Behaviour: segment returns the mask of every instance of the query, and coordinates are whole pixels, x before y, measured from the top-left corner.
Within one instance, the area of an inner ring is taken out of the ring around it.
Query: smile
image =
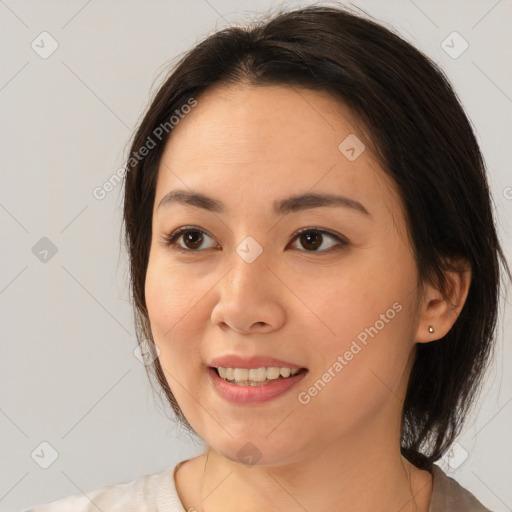
[[[260,403],[268,401],[283,395],[299,382],[308,373],[308,369],[270,367],[252,368],[254,369],[240,368],[210,367],[208,371],[213,385],[218,394],[228,402],[240,404]]]
[[[283,379],[296,375],[302,370],[283,367],[264,367],[252,369],[242,368],[230,368],[218,367],[217,371],[220,377],[233,384],[244,386],[257,386],[266,385],[274,380],[282,378]]]

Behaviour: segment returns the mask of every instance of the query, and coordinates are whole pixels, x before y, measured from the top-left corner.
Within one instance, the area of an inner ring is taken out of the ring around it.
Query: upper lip
[[[209,366],[215,368],[223,367],[224,368],[237,368],[254,369],[264,367],[273,367],[297,369],[302,369],[302,366],[292,363],[265,356],[242,357],[234,354],[214,358],[210,361]]]

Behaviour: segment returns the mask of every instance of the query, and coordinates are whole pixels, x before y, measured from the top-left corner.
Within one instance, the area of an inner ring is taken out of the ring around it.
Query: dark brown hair
[[[427,57],[389,29],[367,18],[344,9],[317,5],[288,12],[284,11],[246,27],[230,27],[212,34],[182,57],[157,93],[134,136],[125,176],[124,221],[127,248],[130,260],[131,288],[138,341],[152,340],[144,291],[152,231],[152,217],[158,168],[165,142],[172,132],[160,139],[153,134],[190,100],[215,84],[287,85],[328,92],[349,107],[363,126],[381,166],[393,180],[400,194],[421,282],[433,283],[446,290],[444,271],[458,268],[452,262],[462,257],[471,264],[472,280],[466,302],[452,329],[440,340],[418,345],[403,409],[401,446],[403,455],[420,468],[427,468],[444,454],[456,438],[479,389],[494,345],[500,292],[500,261],[510,278],[510,273],[497,236],[484,164],[473,130],[456,95],[442,71]],[[155,359],[153,369],[166,398],[183,425],[193,432],[172,394],[159,361]],[[151,139],[154,144],[143,158],[139,152]]]

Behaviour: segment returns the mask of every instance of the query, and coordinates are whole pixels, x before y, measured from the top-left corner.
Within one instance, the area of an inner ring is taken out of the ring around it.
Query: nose
[[[235,332],[245,334],[270,332],[281,327],[285,320],[285,312],[282,301],[283,286],[267,265],[266,259],[262,254],[256,259],[249,263],[237,255],[233,259],[233,266],[218,284],[218,300],[212,311],[211,318],[212,322],[223,329],[231,329]]]

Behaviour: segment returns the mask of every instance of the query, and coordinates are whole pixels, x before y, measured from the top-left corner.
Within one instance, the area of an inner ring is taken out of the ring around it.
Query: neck
[[[186,509],[213,512],[219,511],[228,512],[235,511],[254,512],[262,510],[273,512],[286,510],[291,512],[309,510],[321,512],[365,512],[369,510],[376,512],[394,510],[402,512],[427,512],[432,491],[430,474],[415,467],[400,455],[399,448],[389,449],[392,444],[381,441],[372,445],[372,450],[364,449],[360,446],[328,446],[322,451],[315,449],[314,455],[304,454],[304,459],[280,465],[248,466],[227,459],[210,448],[202,455],[192,460],[187,474],[182,475],[180,488],[187,491],[179,495]]]

